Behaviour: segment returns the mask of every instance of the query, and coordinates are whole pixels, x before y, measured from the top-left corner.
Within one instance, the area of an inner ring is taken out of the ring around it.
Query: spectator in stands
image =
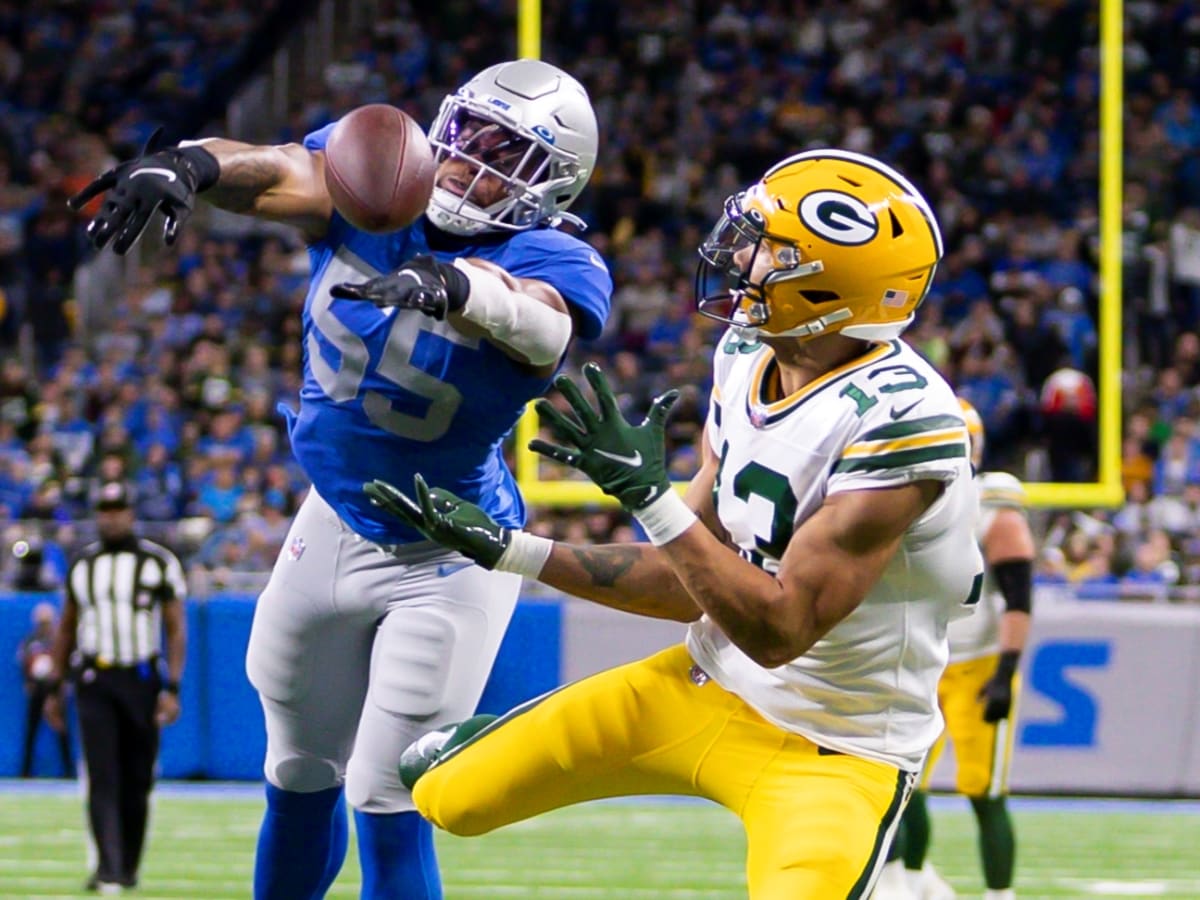
[[[945,356],[948,336],[979,299],[1001,320],[1010,356],[997,356],[1018,382],[1011,429],[996,432],[991,455],[1017,472],[1035,461],[1045,443],[1036,398],[1048,376],[1063,364],[1058,293],[1066,286],[1083,291],[1083,312],[1095,322],[1098,224],[1097,84],[1094,23],[1082,20],[1078,2],[1033,10],[984,0],[932,5],[900,33],[858,4],[834,4],[820,16],[789,19],[763,9],[685,12],[673,3],[654,16],[609,15],[603,4],[587,1],[545,10],[546,54],[579,60],[609,149],[580,204],[594,224],[586,236],[616,268],[624,287],[647,258],[668,294],[693,274],[696,212],[720,202],[745,177],[737,169],[762,148],[810,143],[866,148],[910,168],[931,196],[946,228],[948,251],[912,339],[934,363],[955,376],[958,362]],[[120,386],[149,398],[141,431],[125,425],[139,455],[159,441],[181,469],[189,446],[178,395],[187,394],[188,416],[210,413],[199,392],[212,350],[191,346],[207,328],[226,327],[231,290],[239,290],[240,334],[209,332],[230,359],[213,366],[215,408],[243,402],[246,424],[265,422],[277,398],[295,396],[306,251],[280,232],[227,235],[185,228],[175,254],[162,255],[135,271],[128,292],[105,290],[102,304],[61,305],[72,334],[59,363],[37,358],[25,372],[36,417],[52,422],[53,440],[72,474],[61,481],[70,505],[81,496],[71,479],[94,474],[93,448],[110,407],[125,404]],[[71,247],[46,198],[72,193],[138,144],[159,112],[175,115],[255,18],[221,4],[188,10],[188,35],[179,36],[180,11],[153,3],[136,16],[123,11],[65,18],[58,5],[25,4],[19,29],[0,37],[0,342],[6,364],[19,328],[50,306],[27,301],[32,261],[55,274],[57,292],[73,278],[46,247]],[[1126,310],[1125,407],[1136,410],[1154,381],[1179,385],[1156,396],[1165,408],[1145,451],[1153,460],[1172,419],[1189,412],[1200,377],[1194,329],[1200,316],[1200,156],[1195,151],[1196,91],[1186,54],[1154,51],[1176,45],[1186,10],[1127,18],[1126,187],[1122,226]],[[399,22],[346,47],[357,76],[306,96],[287,112],[293,129],[382,95],[427,119],[437,101],[427,85],[502,50],[474,41],[466,48],[431,39],[446,23],[418,5]],[[684,364],[668,360],[710,354],[711,337],[677,329],[671,304],[648,324],[645,369]],[[20,473],[35,426],[10,442],[0,421],[0,506],[15,515],[35,489]],[[1095,449],[1063,441],[1054,476],[1091,474]],[[153,360],[132,365],[97,352],[97,346],[130,346],[139,338]],[[715,165],[729,136],[746,145],[736,165]],[[185,75],[169,70],[169,46],[192,47]],[[884,74],[858,46],[896,48]],[[155,379],[161,374],[177,398],[161,409]],[[605,352],[641,338],[617,330],[604,343]],[[19,400],[0,403],[0,415],[26,419]],[[172,348],[188,363],[183,376],[162,352]],[[1050,191],[1036,190],[1047,172],[1060,172]],[[249,397],[264,386],[271,399],[264,406]],[[759,64],[767,46],[775,46],[769,71]],[[771,89],[754,96],[745,86],[766,81]],[[1185,482],[1175,479],[1164,496],[1178,496]],[[1095,378],[1084,339],[1084,374]],[[212,437],[202,417],[195,440]],[[76,241],[87,216],[73,222]]]
[[[1175,559],[1170,537],[1164,530],[1154,530],[1135,548],[1131,567],[1120,575],[1119,581],[1122,599],[1141,596],[1134,590],[1124,590],[1135,585],[1159,588],[1150,594],[1150,599],[1163,599],[1166,595],[1166,590],[1179,582],[1182,574],[1179,566]]]

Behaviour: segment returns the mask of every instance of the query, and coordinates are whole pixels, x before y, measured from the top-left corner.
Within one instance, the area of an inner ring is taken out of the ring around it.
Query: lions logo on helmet
[[[585,187],[594,169],[598,146],[598,125],[586,90],[576,79],[554,66],[538,60],[524,59],[489,66],[444,100],[428,135],[438,164],[450,156],[469,162],[476,174],[462,196],[437,186],[426,209],[428,217],[439,229],[466,236],[485,231],[522,231],[548,221],[567,220],[582,228],[585,223],[565,211]],[[504,197],[484,208],[478,204],[475,187],[486,174],[501,180],[505,188]]]
[[[926,296],[944,249],[941,234],[929,205],[910,182],[886,164],[857,153],[828,149],[803,152],[774,166],[755,186],[726,200],[724,214],[702,246],[696,286],[700,313],[744,329],[756,329],[770,336],[808,337],[837,332],[863,340],[878,341],[894,339],[913,321],[915,311]]]

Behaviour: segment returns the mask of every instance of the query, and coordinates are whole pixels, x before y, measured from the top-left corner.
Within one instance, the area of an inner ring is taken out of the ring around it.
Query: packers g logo
[[[858,198],[843,192],[831,190],[822,190],[806,195],[798,207],[798,215],[805,226],[823,238],[833,243],[849,246],[861,245],[869,242],[879,233],[878,219],[872,210]]]

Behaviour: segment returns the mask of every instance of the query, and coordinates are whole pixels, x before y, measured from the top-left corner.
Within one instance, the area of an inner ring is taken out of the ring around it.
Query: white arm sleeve
[[[453,264],[469,279],[470,289],[467,302],[459,314],[484,329],[493,340],[517,352],[533,365],[540,366],[557,362],[565,351],[572,335],[572,322],[569,314],[552,308],[531,297],[513,290],[497,275],[459,258]]]

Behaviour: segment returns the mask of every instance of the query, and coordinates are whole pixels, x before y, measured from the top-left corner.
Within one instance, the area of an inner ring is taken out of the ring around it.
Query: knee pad
[[[274,762],[268,761],[265,771],[267,781],[281,790],[302,793],[311,793],[342,785],[343,773],[333,762],[312,757],[292,756]]]

